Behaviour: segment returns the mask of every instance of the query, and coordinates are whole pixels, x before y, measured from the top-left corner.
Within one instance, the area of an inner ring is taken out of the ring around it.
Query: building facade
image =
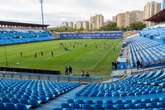
[[[63,22],[62,25],[62,27],[68,27],[68,22]]]
[[[125,28],[129,26],[130,26],[130,24],[137,22],[143,22],[144,14],[144,13],[145,12],[136,10],[134,11],[128,12],[130,11],[127,12],[118,14],[116,17],[117,26],[120,28]]]
[[[121,13],[117,15],[117,27],[122,28],[126,27],[125,24],[126,18],[125,20],[126,16],[125,18],[125,13]]]
[[[74,28],[74,23],[72,22],[68,22],[68,27],[70,28]]]
[[[153,1],[151,2],[149,2],[145,5],[144,10],[144,19],[147,19],[151,17],[160,11],[161,11],[161,3]],[[147,22],[145,22],[148,27],[155,25],[155,23]]]
[[[98,30],[102,27],[104,26],[104,16],[102,15],[97,15],[90,17],[90,20],[88,21],[84,21],[70,22],[63,22],[61,26],[64,27],[69,27],[75,29],[82,29],[86,31],[91,30]]]
[[[87,31],[88,29],[89,31],[89,22],[88,21],[84,21],[83,23],[82,21],[82,26],[83,30]]]
[[[117,16],[113,16],[112,18],[112,22],[115,22],[116,24],[117,20]]]
[[[165,0],[163,0],[162,3],[162,9],[165,9]]]
[[[91,29],[93,30],[97,30],[101,28],[102,26],[103,28],[104,22],[104,16],[102,15],[97,15],[90,17],[90,21]]]
[[[76,21],[76,25],[75,29],[83,29],[83,22],[82,21],[78,21],[77,23]]]

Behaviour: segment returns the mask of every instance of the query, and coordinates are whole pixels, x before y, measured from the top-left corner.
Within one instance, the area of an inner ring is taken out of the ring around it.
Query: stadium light
[[[40,0],[41,10],[42,22],[43,26],[44,24],[44,15],[43,6],[43,2],[45,1],[41,0]]]

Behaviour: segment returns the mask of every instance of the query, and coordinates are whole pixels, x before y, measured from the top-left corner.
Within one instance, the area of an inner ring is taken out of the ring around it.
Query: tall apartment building
[[[134,10],[136,11],[127,12],[118,14],[116,17],[117,26],[120,28],[124,28],[130,26],[130,24],[137,22],[143,22],[144,14],[144,12],[142,11]]]
[[[161,10],[161,3],[153,1],[151,2],[149,2],[145,5],[144,10],[144,19],[147,19],[151,17],[157,13]],[[156,24],[149,22],[145,22],[147,26],[151,26]]]
[[[112,22],[117,22],[117,16],[113,16],[112,18]]]
[[[165,9],[165,0],[163,0],[162,5],[162,9]]]
[[[68,22],[68,27],[73,28],[74,28],[74,23],[72,22]]]
[[[64,22],[62,23],[62,27],[67,27],[75,29],[80,29],[89,30],[89,21],[78,21],[76,22]]]
[[[73,29],[76,29],[76,22],[74,22],[73,25]]]
[[[131,19],[130,17],[131,21],[130,19],[131,23],[138,22],[144,22],[144,11],[132,11],[131,14]]]
[[[91,24],[90,28],[93,30],[97,30],[101,28],[104,24],[104,16],[100,15],[96,15],[91,17],[90,18],[90,26]]]
[[[75,29],[82,29],[83,27],[83,22],[81,21],[79,21],[74,24],[76,25]]]
[[[126,20],[125,13],[121,13],[117,15],[117,27],[122,28],[127,26],[125,25],[126,23],[125,24]]]
[[[70,22],[64,22],[62,23],[62,27],[69,27],[75,29],[83,29],[87,31],[88,30],[97,30],[101,28],[104,24],[104,16],[100,15],[97,15],[90,17],[90,21],[84,21]]]
[[[62,27],[68,27],[68,22],[63,22],[62,25]]]
[[[85,30],[89,30],[89,22],[87,21],[83,21],[82,24],[82,28]]]

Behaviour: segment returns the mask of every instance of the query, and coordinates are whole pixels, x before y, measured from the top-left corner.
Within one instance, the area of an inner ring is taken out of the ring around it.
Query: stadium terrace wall
[[[110,32],[87,32],[83,33],[77,32],[65,32],[59,33],[60,39],[118,39],[123,37],[123,32],[119,31],[112,31],[114,32],[108,31]]]
[[[0,67],[0,71],[4,71],[13,72],[18,72],[31,73],[35,73],[46,74],[59,75],[62,73],[59,71],[48,70],[34,69],[26,68],[22,68],[8,67]]]

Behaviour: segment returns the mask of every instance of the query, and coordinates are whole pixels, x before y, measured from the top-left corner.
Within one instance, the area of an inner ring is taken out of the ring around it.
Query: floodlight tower
[[[45,1],[41,0],[40,0],[41,10],[42,22],[43,26],[44,24],[44,15],[43,6],[43,2]]]

